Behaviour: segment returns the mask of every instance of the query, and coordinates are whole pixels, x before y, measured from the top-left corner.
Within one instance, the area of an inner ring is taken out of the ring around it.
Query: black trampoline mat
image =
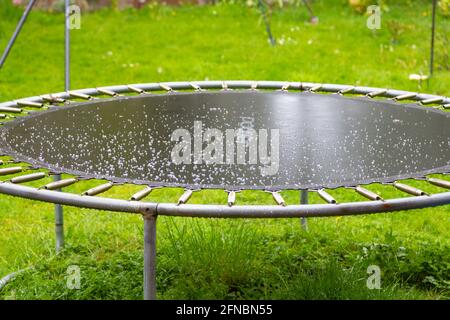
[[[193,188],[254,189],[295,189],[348,186],[377,182],[388,182],[403,178],[420,177],[426,174],[450,171],[450,114],[429,108],[361,97],[346,97],[328,94],[243,91],[204,92],[157,94],[94,100],[51,109],[14,120],[0,128],[0,152],[19,160],[60,173],[69,173],[88,178],[103,178],[116,182],[126,182],[159,186],[177,186]],[[173,150],[179,140],[172,141],[171,137],[176,129],[185,129],[177,132],[190,133],[192,154],[204,149],[203,154],[216,156],[214,163],[193,163],[203,160],[180,151],[174,154],[189,156],[191,163],[174,163]],[[236,153],[239,145],[250,144],[247,138],[252,132],[256,132],[256,162],[250,163],[249,150],[238,161]],[[194,135],[205,138],[208,129],[215,129],[214,145],[218,151],[222,140],[222,153],[211,151],[211,144],[194,139]],[[277,129],[279,136],[279,160],[269,142],[276,142]],[[238,135],[227,139],[227,134],[238,129]],[[268,144],[263,143],[264,132],[268,133]]]

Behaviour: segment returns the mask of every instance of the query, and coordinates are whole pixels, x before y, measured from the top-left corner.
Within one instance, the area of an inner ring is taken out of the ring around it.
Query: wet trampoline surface
[[[0,152],[52,171],[70,173],[89,178],[104,178],[116,182],[130,182],[154,186],[163,185],[194,188],[255,189],[271,189],[335,187],[394,180],[450,171],[450,114],[428,108],[398,104],[389,101],[308,93],[233,91],[177,93],[103,99],[54,108],[12,121],[0,128]]]

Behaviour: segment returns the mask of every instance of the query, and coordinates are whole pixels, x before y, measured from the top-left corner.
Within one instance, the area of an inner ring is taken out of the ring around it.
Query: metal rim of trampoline
[[[323,189],[310,191],[316,192],[327,204],[287,205],[279,191],[265,190],[272,194],[275,205],[235,205],[236,191],[227,191],[227,205],[197,204],[187,204],[189,199],[196,190],[186,189],[177,203],[144,202],[143,199],[151,194],[152,188],[147,186],[132,196],[129,201],[96,196],[111,189],[115,184],[107,182],[86,191],[81,195],[63,192],[59,192],[60,189],[81,181],[78,177],[70,178],[48,184],[38,188],[27,187],[21,183],[38,180],[53,174],[48,172],[33,172],[36,168],[21,166],[5,166],[6,162],[0,161],[0,176],[25,173],[0,182],[0,193],[58,204],[102,210],[156,215],[202,217],[243,218],[323,217],[328,216],[352,215],[415,209],[450,204],[450,192],[431,194],[401,182],[390,183],[392,187],[413,197],[384,200],[381,196],[359,185],[349,188],[370,201],[339,203]],[[381,88],[301,82],[261,81],[194,81],[192,82],[170,82],[124,85],[84,89],[32,97],[0,103],[0,118],[11,119],[20,114],[37,112],[31,109],[56,108],[74,101],[98,99],[99,96],[112,97],[120,97],[124,94],[151,94],[157,92],[170,93],[178,90],[189,91],[218,90],[276,90],[298,92],[305,91],[316,93],[364,95],[369,98],[385,98],[395,102],[412,101],[419,105],[442,109],[450,109],[450,98],[441,96]],[[445,189],[450,189],[450,181],[429,177],[425,177],[421,179],[435,186]],[[30,108],[24,111],[24,107]]]

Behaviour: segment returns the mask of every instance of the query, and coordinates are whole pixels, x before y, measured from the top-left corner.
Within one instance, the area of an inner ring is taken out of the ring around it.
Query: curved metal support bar
[[[381,201],[375,201],[333,204],[321,204],[278,206],[257,205],[249,206],[203,205],[186,204],[179,206],[174,203],[161,203],[130,201],[97,197],[87,197],[74,194],[39,189],[8,183],[0,183],[0,193],[35,200],[78,207],[119,212],[140,213],[152,212],[159,215],[195,217],[230,218],[281,218],[304,217],[318,217],[352,215],[387,212],[424,208],[450,204],[450,192],[443,193],[427,196],[422,196]]]
[[[193,90],[193,86],[205,89],[222,89],[224,82],[229,89],[253,89],[256,84],[258,89],[269,89],[280,90],[286,87],[287,83],[289,89],[303,90],[316,87],[320,85],[320,92],[338,93],[350,89],[349,85],[329,84],[323,84],[304,82],[261,81],[232,80],[234,81],[202,81],[180,82],[147,83],[141,84],[120,85],[114,86],[102,87],[103,92],[95,88],[91,88],[78,90],[72,90],[71,93],[93,96],[97,96],[103,94],[105,90],[117,93],[117,94],[131,92],[129,86],[146,91],[160,91],[163,86],[169,87],[175,90]],[[381,88],[356,86],[352,88],[351,93],[365,95],[376,92],[386,91],[383,96],[389,98],[414,94],[413,100],[419,101],[434,99],[444,105],[450,104],[450,98],[442,96],[409,92],[411,91],[396,90]],[[55,99],[69,99],[72,97],[66,92],[60,92],[50,95]],[[39,103],[45,102],[42,96],[35,96],[22,99],[27,101]],[[11,101],[0,103],[0,108],[5,107],[17,107],[16,101]]]
[[[305,217],[315,217],[338,216],[388,212],[424,208],[450,204],[450,192],[428,196],[423,196],[411,198],[405,198],[380,201],[359,202],[349,203],[316,205],[291,205],[283,207],[281,206],[235,206],[231,207],[224,205],[190,205],[176,206],[175,204],[159,203],[157,206],[157,215],[199,217],[230,218],[282,218]]]
[[[157,205],[152,203],[135,202],[110,198],[94,197],[89,197],[68,193],[33,188],[21,185],[17,185],[9,183],[0,183],[0,193],[35,200],[64,205],[109,211],[136,213],[141,213],[147,210],[146,209],[150,210]]]

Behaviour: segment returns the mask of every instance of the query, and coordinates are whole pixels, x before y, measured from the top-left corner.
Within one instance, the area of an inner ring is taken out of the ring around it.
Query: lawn
[[[235,79],[304,81],[375,86],[450,95],[448,60],[450,19],[438,14],[436,65],[433,78],[419,89],[417,82],[408,80],[409,73],[428,73],[430,19],[430,1],[388,1],[389,11],[383,12],[381,30],[371,31],[366,26],[366,17],[355,12],[343,0],[315,1],[314,9],[321,22],[317,25],[310,25],[305,7],[275,8],[271,18],[273,32],[279,44],[273,48],[268,43],[262,19],[256,8],[235,4],[172,7],[152,5],[140,10],[104,10],[83,14],[81,29],[72,31],[72,89],[130,83],[193,80]],[[308,231],[303,230],[298,219],[239,220],[176,218],[158,217],[158,299],[450,299],[450,205],[442,207],[387,214],[349,217],[308,219]],[[0,195],[0,278],[13,271],[30,267],[0,292],[1,299],[138,299],[142,298],[143,224],[140,216],[65,207],[66,247],[58,256],[54,250],[53,205]],[[64,35],[62,14],[33,11],[0,74],[0,101],[64,90]],[[9,5],[10,1],[0,0],[0,48],[4,48],[22,11]],[[269,194],[257,191],[243,191],[237,198],[238,204],[274,204]],[[222,191],[211,190],[195,193],[191,203],[226,203],[226,194]],[[366,288],[367,267],[375,264],[381,268],[381,290],[370,290]],[[149,201],[176,202],[183,189],[165,189],[150,194]],[[67,268],[75,265],[81,269],[81,287],[78,291],[67,288]],[[127,199],[139,186],[119,186],[102,195]],[[341,202],[365,200],[355,193],[339,189],[329,191]],[[370,185],[370,189],[382,193],[385,198],[405,197],[390,186]],[[86,181],[66,190],[78,194],[99,182]],[[445,190],[415,180],[409,183],[429,192],[441,192]],[[299,203],[299,191],[283,191],[287,204]],[[315,194],[310,194],[311,203],[322,202]],[[42,181],[28,185],[40,186]]]

